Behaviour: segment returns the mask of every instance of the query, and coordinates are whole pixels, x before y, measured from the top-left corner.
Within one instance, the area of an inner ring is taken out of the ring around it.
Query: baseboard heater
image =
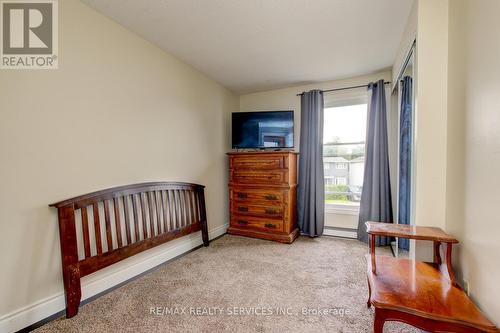
[[[347,238],[356,239],[357,237],[357,229],[346,228],[327,226],[325,226],[324,229],[323,234],[329,236],[333,236]]]

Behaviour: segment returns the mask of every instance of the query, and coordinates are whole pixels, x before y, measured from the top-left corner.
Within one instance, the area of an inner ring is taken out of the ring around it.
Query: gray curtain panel
[[[368,242],[368,237],[366,230],[365,222],[370,221],[385,222],[392,223],[393,217],[389,171],[389,161],[388,144],[386,102],[384,81],[380,80],[375,83],[370,83],[368,89],[372,90],[368,105],[368,114],[364,178],[360,208],[360,212],[357,232],[359,241]],[[377,237],[377,246],[385,246],[390,244],[391,238],[387,237]]]
[[[320,90],[313,90],[308,92],[304,92],[301,97],[300,151],[299,162],[297,205],[298,224],[301,234],[313,237],[322,236],[324,225],[324,180],[323,157],[323,124],[324,104],[323,95]]]

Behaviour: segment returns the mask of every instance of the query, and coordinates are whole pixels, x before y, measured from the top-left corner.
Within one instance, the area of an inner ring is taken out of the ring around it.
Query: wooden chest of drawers
[[[298,235],[296,220],[297,155],[295,152],[264,152],[229,152],[229,188],[230,210],[230,226],[227,233],[260,238],[291,244]]]

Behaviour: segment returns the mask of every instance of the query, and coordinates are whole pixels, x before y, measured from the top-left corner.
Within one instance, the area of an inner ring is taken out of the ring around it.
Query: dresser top
[[[253,154],[257,155],[262,154],[294,154],[298,155],[299,153],[295,151],[279,150],[263,150],[261,151],[232,151],[227,153],[227,155],[237,155],[244,154],[246,155]]]

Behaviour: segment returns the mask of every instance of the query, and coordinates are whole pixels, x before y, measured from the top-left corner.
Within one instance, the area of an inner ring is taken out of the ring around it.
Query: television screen
[[[265,112],[238,112],[232,113],[232,145],[233,149],[242,148],[293,148],[294,144],[294,124],[293,111],[269,111]]]

